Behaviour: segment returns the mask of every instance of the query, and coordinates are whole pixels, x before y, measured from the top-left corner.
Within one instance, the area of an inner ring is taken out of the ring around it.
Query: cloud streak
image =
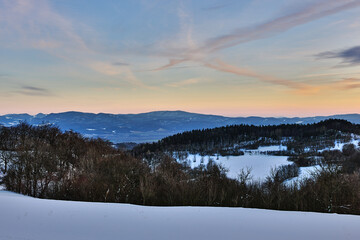
[[[341,80],[336,83],[335,82],[336,87],[337,87],[344,90],[349,90],[356,89],[360,88],[360,79],[356,78],[346,78]]]
[[[289,30],[293,28],[327,16],[353,8],[360,7],[360,0],[329,0],[327,1],[321,1],[313,3],[290,14],[272,19],[264,23],[252,27],[237,29],[227,34],[208,39],[201,44],[189,44],[185,47],[179,48],[171,48],[164,50],[160,50],[160,55],[169,57],[169,63],[153,70],[158,71],[168,69],[185,62],[200,62],[206,67],[221,71],[243,76],[247,76],[255,78],[261,81],[284,86],[294,89],[304,89],[309,88],[304,84],[296,83],[288,80],[259,74],[253,71],[229,65],[217,60],[215,64],[208,60],[214,54],[224,49],[232,47],[240,44],[270,37]]]
[[[54,10],[48,0],[0,0],[0,43],[9,48],[20,48],[41,50],[70,63],[83,66],[93,71],[115,78],[120,81],[127,81],[138,87],[147,87],[147,85],[138,80],[127,63],[122,62],[118,62],[119,56],[109,56],[109,54],[97,51],[95,47],[88,43],[83,39],[94,39],[91,33],[94,32],[88,26],[71,20],[70,18],[65,17]],[[118,71],[119,75],[113,74]],[[79,31],[84,29],[89,31],[84,31]],[[88,35],[84,37],[84,32]],[[124,68],[120,70],[114,68]]]
[[[295,27],[339,12],[360,6],[360,1],[356,0],[329,0],[327,1],[323,1],[316,3],[310,5],[293,13],[280,17],[271,20],[253,27],[238,29],[228,34],[211,39],[207,41],[200,51],[213,52],[223,49],[238,45],[238,44],[271,37],[275,35],[289,30]]]
[[[317,58],[320,59],[327,59],[334,58],[341,59],[342,61],[342,65],[345,66],[349,66],[356,65],[360,64],[360,46],[356,46],[348,49],[337,51],[333,51],[323,52],[316,55]]]
[[[210,68],[224,72],[235,74],[235,75],[248,77],[255,78],[263,82],[284,86],[286,87],[304,92],[308,91],[312,89],[311,87],[305,84],[291,81],[266,75],[263,75],[256,72],[250,69],[246,68],[242,68],[228,64],[218,59],[213,63],[205,63],[205,66]]]
[[[22,94],[22,95],[35,96],[53,96],[53,94],[47,89],[33,86],[25,85],[26,86],[22,86],[19,90],[15,91],[15,93]]]
[[[117,66],[130,66],[130,64],[129,63],[121,62],[113,62],[112,65]]]
[[[196,59],[201,59],[206,58],[209,54],[214,53],[220,50],[235,46],[244,43],[256,40],[267,38],[301,25],[339,12],[360,6],[360,0],[329,0],[310,4],[310,5],[293,13],[273,19],[261,24],[252,27],[237,29],[225,35],[223,35],[206,40],[203,44],[199,44],[200,48],[193,45],[191,45],[184,48],[174,48],[166,49],[163,55],[173,56],[171,59],[177,59],[175,64]],[[174,65],[168,64],[168,68]]]
[[[198,78],[189,78],[191,79],[187,79],[180,81],[176,82],[167,84],[167,86],[172,87],[178,88],[179,87],[184,87],[197,84],[205,82],[209,82],[209,80],[208,79]]]

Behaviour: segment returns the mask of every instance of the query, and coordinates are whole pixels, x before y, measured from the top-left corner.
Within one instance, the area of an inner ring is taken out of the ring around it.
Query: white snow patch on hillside
[[[326,150],[332,150],[330,151],[337,150],[342,151],[344,146],[344,145],[348,144],[352,144],[356,146],[357,147],[359,146],[360,140],[359,136],[355,135],[353,135],[351,140],[348,142],[335,141],[334,143],[334,147],[322,149],[318,151],[321,152],[322,152]]]
[[[22,239],[35,240],[111,240],[115,239],[138,240],[145,239],[168,240],[215,240],[224,239],[228,240],[237,239],[284,240],[324,239],[329,240],[341,239],[356,240],[360,239],[360,216],[314,213],[277,211],[255,209],[208,207],[150,207],[121,204],[93,203],[36,199],[0,190],[0,240],[7,240]]]
[[[344,146],[344,145],[348,144],[352,144],[356,146],[357,148],[360,141],[359,139],[353,139],[349,142],[343,143],[335,141],[335,146],[329,149],[332,150],[338,150],[342,151],[342,150]]]
[[[297,182],[298,183],[306,179],[312,178],[314,173],[316,173],[316,171],[320,170],[320,166],[318,165],[316,165],[314,166],[300,167],[300,171],[299,176],[295,177],[285,181],[285,183],[288,187],[289,186]]]
[[[287,151],[287,146],[285,145],[272,145],[270,146],[259,146],[257,149],[253,150],[246,150],[244,151],[256,153],[260,152],[277,151]]]

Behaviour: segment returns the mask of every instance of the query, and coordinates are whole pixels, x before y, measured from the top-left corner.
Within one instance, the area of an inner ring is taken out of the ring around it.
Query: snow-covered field
[[[271,169],[284,165],[292,164],[292,162],[287,161],[288,157],[286,156],[276,156],[270,155],[260,154],[261,152],[286,150],[286,146],[278,145],[272,146],[262,146],[257,149],[253,150],[245,150],[245,155],[237,156],[203,156],[203,157],[198,154],[195,155],[191,154],[187,157],[188,162],[190,163],[191,167],[196,167],[202,164],[206,165],[209,161],[211,159],[218,164],[220,164],[225,167],[228,171],[227,175],[231,178],[237,178],[241,170],[251,169],[251,175],[253,180],[258,180],[263,181],[266,177],[270,175]]]
[[[253,152],[245,152],[245,155],[239,156],[231,156],[223,157],[219,156],[218,160],[215,156],[209,157],[213,160],[217,163],[225,167],[228,171],[227,175],[228,177],[236,179],[241,170],[251,169],[252,180],[258,180],[263,181],[271,174],[271,170],[281,166],[286,165],[293,164],[289,161],[287,156],[280,156],[266,155],[260,154]],[[311,177],[311,174],[317,169],[316,166],[311,166],[309,167],[300,167],[300,172],[299,176],[289,180],[286,182],[289,184]],[[190,162],[192,167],[198,166],[201,162],[203,158],[203,164],[207,164],[209,160],[208,156],[204,157],[197,155],[195,156],[196,162],[193,163],[194,155],[189,155],[188,160],[192,159]]]
[[[319,239],[330,240],[341,239],[356,240],[360,239],[360,216],[315,213],[293,212],[237,208],[203,207],[148,207],[123,204],[93,203],[36,199],[0,190],[0,240],[7,240],[101,240],[114,239],[139,240],[143,239],[168,240],[217,240],[222,239],[290,240]]]
[[[236,156],[228,156],[224,157],[220,156],[203,156],[191,154],[188,155],[187,160],[190,163],[191,167],[196,167],[202,164],[207,164],[211,158],[213,160],[218,164],[220,164],[225,167],[228,171],[227,175],[231,178],[237,178],[241,170],[251,169],[251,175],[253,180],[258,180],[262,181],[266,179],[266,177],[270,175],[272,169],[285,165],[292,164],[292,162],[286,160],[289,158],[286,156],[278,156],[262,154],[265,152],[278,151],[286,151],[287,147],[284,145],[273,145],[271,146],[261,146],[257,149],[251,150],[243,149],[246,155]],[[311,173],[312,173],[317,169],[316,166],[312,166],[308,167],[301,167],[299,176],[288,181],[288,183],[311,177]],[[353,144],[358,147],[360,140],[355,134],[350,142],[343,143],[336,141],[334,147],[321,150],[319,151],[330,150],[341,150],[345,144]]]
[[[231,178],[236,178],[242,169],[246,170],[247,168],[251,169],[251,175],[253,180],[264,180],[270,173],[271,169],[282,165],[291,164],[291,162],[287,161],[288,156],[276,156],[259,154],[252,152],[245,152],[245,155],[237,156],[224,156],[226,157],[219,156],[218,158],[215,156],[210,156],[210,158],[218,164],[222,165],[230,171],[226,174]],[[188,159],[192,167],[199,166],[202,161],[205,165],[209,162],[209,156],[202,157],[199,155],[193,155],[189,155]]]
[[[316,171],[320,169],[320,166],[318,165],[314,165],[316,166],[300,167],[300,171],[299,176],[298,176],[285,181],[287,182],[284,182],[289,186],[297,182],[301,182],[299,181],[304,180],[312,177],[313,174],[317,172]]]

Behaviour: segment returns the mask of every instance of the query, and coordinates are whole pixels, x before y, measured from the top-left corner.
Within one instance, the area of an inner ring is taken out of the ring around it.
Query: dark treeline
[[[100,139],[88,139],[72,131],[62,132],[57,127],[47,126],[33,126],[23,123],[17,126],[6,128],[0,128],[0,166],[4,176],[1,180],[8,190],[40,198],[127,203],[151,205],[166,205],[247,207],[303,211],[331,212],[360,214],[360,155],[358,147],[347,145],[342,152],[338,151],[333,154],[329,151],[321,164],[322,168],[314,174],[313,178],[291,185],[286,183],[286,179],[296,176],[299,168],[289,165],[272,171],[266,181],[262,182],[250,181],[251,172],[244,170],[240,173],[238,179],[231,179],[227,177],[227,170],[212,161],[193,169],[161,152],[151,154],[154,160],[150,162],[113,147],[111,143]]]
[[[7,189],[13,191],[36,197],[62,199],[97,201],[105,201],[108,197],[112,201],[124,202],[135,201],[141,197],[139,192],[132,190],[139,185],[139,177],[146,171],[146,166],[136,159],[123,152],[112,147],[111,143],[100,139],[91,139],[83,138],[80,134],[70,131],[63,133],[56,127],[46,126],[33,126],[23,123],[15,127],[2,128],[0,134],[0,148],[3,165],[2,169],[5,174],[3,181]]]
[[[193,153],[212,154],[218,153],[227,148],[232,148],[238,144],[238,147],[252,148],[256,148],[263,145],[279,144],[282,139],[289,139],[285,142],[289,150],[295,150],[295,152],[300,152],[307,146],[314,146],[319,144],[322,139],[320,148],[333,145],[335,139],[340,139],[348,137],[347,133],[360,134],[360,125],[353,124],[345,120],[330,119],[318,123],[305,125],[297,124],[291,124],[264,126],[244,125],[234,125],[209,129],[188,131],[167,137],[155,143],[142,144],[137,146],[133,149],[134,154],[139,155],[147,152],[168,151],[188,151]]]

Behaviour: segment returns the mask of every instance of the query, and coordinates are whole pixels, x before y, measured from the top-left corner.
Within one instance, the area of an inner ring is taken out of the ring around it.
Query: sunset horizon
[[[84,113],[93,114],[110,114],[117,115],[142,114],[160,112],[183,112],[196,114],[207,115],[221,116],[225,117],[238,118],[236,117],[243,118],[251,117],[272,118],[296,118],[317,117],[324,117],[340,115],[360,115],[360,113],[356,112],[337,112],[333,113],[329,112],[308,114],[299,114],[295,113],[291,114],[291,113],[286,115],[276,114],[269,113],[269,114],[256,113],[252,114],[238,114],[231,112],[222,112],[200,111],[202,110],[196,111],[180,109],[161,109],[151,110],[137,111],[121,112],[91,111],[87,111],[72,109],[66,109],[59,111],[48,111],[38,112],[26,111],[0,113],[0,116],[8,115],[27,114],[34,116],[38,114],[46,114],[44,115],[52,114],[56,114],[72,112]]]

